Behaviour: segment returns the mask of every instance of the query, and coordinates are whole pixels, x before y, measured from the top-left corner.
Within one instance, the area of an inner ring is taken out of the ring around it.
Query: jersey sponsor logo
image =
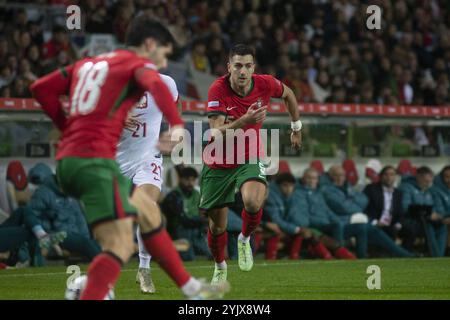
[[[208,103],[208,107],[212,108],[219,107],[219,101],[209,101]]]

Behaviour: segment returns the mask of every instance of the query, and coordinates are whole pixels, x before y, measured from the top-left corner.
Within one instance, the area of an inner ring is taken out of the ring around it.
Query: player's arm
[[[158,72],[154,70],[145,67],[141,67],[136,70],[134,75],[136,83],[145,91],[149,91],[154,98],[157,106],[161,111],[171,126],[171,127],[183,125],[183,121],[180,116],[176,106],[173,100],[173,97],[166,85],[161,79]]]
[[[213,129],[212,136],[221,136],[226,134],[226,129],[240,129],[250,124],[255,124],[261,122],[265,119],[267,107],[266,106],[258,108],[256,103],[250,106],[246,114],[234,121],[229,123],[225,124],[226,115],[218,114],[209,114],[209,120],[210,128]]]
[[[283,89],[283,93],[281,97],[283,100],[287,108],[291,118],[291,127],[292,131],[291,136],[291,146],[294,148],[301,148],[302,138],[301,131],[302,125],[298,108],[298,103],[295,95],[293,91],[289,87],[282,83]]]
[[[67,67],[61,68],[33,82],[30,89],[34,97],[41,106],[43,110],[52,120],[58,128],[58,129],[63,130],[66,124],[66,117],[64,113],[60,99],[61,95],[68,95],[70,88],[70,83],[72,74],[73,66],[69,66]]]

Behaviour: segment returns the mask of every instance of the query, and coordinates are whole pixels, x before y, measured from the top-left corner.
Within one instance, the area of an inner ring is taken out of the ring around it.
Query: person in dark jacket
[[[101,252],[101,248],[91,235],[89,230],[80,205],[78,201],[65,195],[60,189],[56,181],[56,177],[48,166],[42,163],[40,163],[32,167],[28,175],[30,182],[38,186],[32,196],[28,205],[37,218],[39,222],[47,233],[63,232],[67,233],[65,239],[60,243],[60,247],[65,250],[78,253],[90,260]]]
[[[369,218],[370,223],[382,230],[395,240],[402,226],[404,215],[402,204],[402,193],[395,185],[397,175],[396,170],[393,166],[386,166],[381,170],[379,175],[380,179],[377,183],[368,184],[363,191],[369,200],[368,206],[366,208],[366,212]]]
[[[174,239],[185,239],[189,241],[190,245],[188,250],[180,253],[183,260],[187,261],[194,260],[197,255],[210,256],[209,249],[206,241],[206,237],[208,222],[207,218],[201,215],[198,207],[200,200],[200,193],[195,187],[198,176],[197,171],[191,167],[184,167],[179,170],[179,185],[165,197],[161,205],[162,211],[167,218],[167,229]]]

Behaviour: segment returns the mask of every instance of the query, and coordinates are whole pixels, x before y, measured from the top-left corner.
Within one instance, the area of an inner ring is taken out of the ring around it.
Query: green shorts
[[[115,160],[98,158],[86,158],[68,157],[58,161],[56,171],[58,182],[64,193],[81,201],[87,222],[91,226],[100,222],[111,220],[121,219],[129,217],[135,217],[137,213],[136,209],[129,203],[129,198],[133,190],[133,185],[131,181],[122,175]]]
[[[240,191],[241,186],[247,181],[252,180],[260,181],[267,185],[267,182],[265,174],[265,166],[260,162],[253,164],[243,164],[235,168],[227,169],[213,169],[204,164],[200,178],[200,191],[201,195],[199,208],[205,210],[224,207],[233,204],[235,201],[235,194]]]

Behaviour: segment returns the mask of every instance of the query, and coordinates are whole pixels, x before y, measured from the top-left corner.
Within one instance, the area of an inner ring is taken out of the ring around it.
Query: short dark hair
[[[128,46],[135,46],[137,47],[143,44],[146,39],[152,38],[161,45],[165,46],[170,44],[175,45],[175,41],[173,36],[167,28],[160,22],[156,20],[145,15],[141,15],[134,18],[129,25],[127,31],[125,43]]]
[[[423,167],[419,167],[416,172],[416,175],[424,175],[428,174],[433,175],[433,172],[429,167],[425,166],[421,166]]]
[[[179,177],[182,178],[187,178],[191,177],[198,178],[198,173],[195,168],[191,167],[183,167],[179,172]]]
[[[230,49],[229,54],[229,59],[236,55],[244,56],[245,55],[251,55],[255,60],[255,49],[251,46],[243,44],[236,44]]]
[[[295,184],[296,183],[296,179],[295,178],[292,174],[288,172],[283,172],[285,173],[280,173],[276,178],[276,184],[280,185],[280,184],[284,183],[288,183]]]
[[[395,173],[397,173],[397,171],[392,165],[388,165],[384,167],[383,167],[379,173],[379,177],[382,177],[387,171],[391,169],[394,170]]]

